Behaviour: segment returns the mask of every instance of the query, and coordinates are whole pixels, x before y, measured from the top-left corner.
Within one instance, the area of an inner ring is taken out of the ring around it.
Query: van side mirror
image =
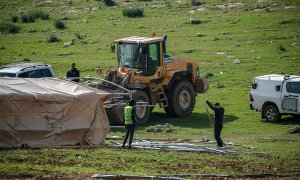
[[[257,83],[253,83],[252,85],[252,89],[256,89],[257,87]]]
[[[276,85],[275,88],[276,91],[280,91],[281,86],[280,85]]]

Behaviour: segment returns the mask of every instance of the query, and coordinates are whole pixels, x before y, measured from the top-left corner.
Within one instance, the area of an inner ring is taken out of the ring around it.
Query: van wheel
[[[276,106],[272,105],[268,105],[264,110],[264,114],[266,118],[267,121],[277,121],[281,119],[281,115],[280,115],[278,110]]]

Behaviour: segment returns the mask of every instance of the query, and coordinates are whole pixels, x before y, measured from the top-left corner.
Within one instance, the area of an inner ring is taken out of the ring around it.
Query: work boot
[[[129,145],[128,149],[132,149],[131,145],[130,147]]]
[[[122,144],[122,149],[126,149],[127,148],[123,145]]]

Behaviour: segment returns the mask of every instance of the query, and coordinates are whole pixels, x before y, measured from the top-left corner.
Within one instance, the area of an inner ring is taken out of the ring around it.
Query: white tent
[[[110,128],[109,122],[102,101],[107,97],[98,95],[104,91],[102,91],[64,80],[49,78],[34,79],[8,78],[0,78],[0,146],[18,146],[24,144],[31,146],[46,146],[69,145],[84,145],[88,144],[95,145],[103,143]]]

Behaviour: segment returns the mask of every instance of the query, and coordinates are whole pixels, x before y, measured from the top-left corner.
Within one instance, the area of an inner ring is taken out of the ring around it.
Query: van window
[[[17,75],[14,73],[5,73],[1,72],[0,75],[0,77],[14,77]]]
[[[35,71],[30,71],[19,74],[19,77],[26,78],[40,78],[41,76],[41,72],[38,70],[33,70]]]
[[[52,74],[50,70],[48,69],[43,69],[39,70],[41,74],[41,77],[52,77]]]
[[[300,82],[288,82],[286,85],[287,92],[292,93],[300,94]]]

